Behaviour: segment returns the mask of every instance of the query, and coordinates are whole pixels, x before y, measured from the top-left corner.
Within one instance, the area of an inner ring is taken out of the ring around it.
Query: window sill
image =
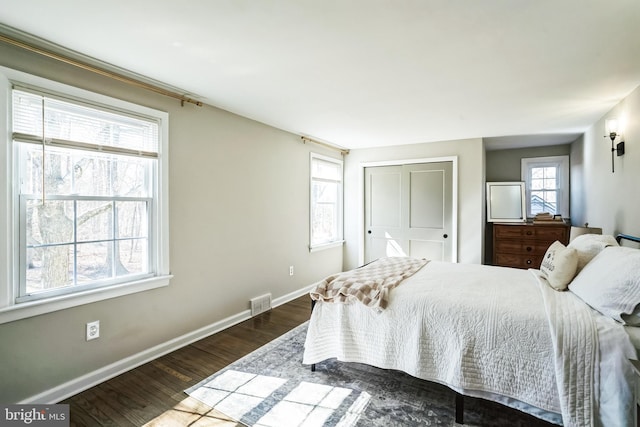
[[[309,250],[311,253],[327,249],[336,247],[341,246],[343,245],[345,241],[343,240],[339,240],[341,241],[337,241],[319,245],[313,246],[310,247]]]
[[[56,311],[126,295],[167,286],[170,282],[172,275],[165,275],[114,286],[106,288],[95,289],[77,293],[64,295],[48,299],[22,303],[0,308],[0,324],[6,323]]]

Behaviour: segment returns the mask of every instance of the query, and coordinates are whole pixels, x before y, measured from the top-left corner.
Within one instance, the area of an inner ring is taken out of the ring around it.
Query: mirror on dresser
[[[487,196],[487,222],[526,222],[525,182],[488,182],[486,190]]]

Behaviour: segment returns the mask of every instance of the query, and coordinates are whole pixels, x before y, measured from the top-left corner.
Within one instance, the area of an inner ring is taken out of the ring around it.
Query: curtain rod
[[[302,139],[303,143],[309,142],[329,148],[335,150],[339,151],[342,155],[346,155],[349,154],[350,150],[348,149],[337,146],[310,138],[309,137],[301,136],[301,141]]]
[[[0,34],[0,40],[6,43],[65,63],[124,83],[155,92],[159,94],[177,99],[181,101],[183,106],[185,102],[194,104],[198,106],[203,106],[202,102],[190,98],[175,92],[161,88],[157,86],[147,83],[93,66],[47,50],[28,44]]]

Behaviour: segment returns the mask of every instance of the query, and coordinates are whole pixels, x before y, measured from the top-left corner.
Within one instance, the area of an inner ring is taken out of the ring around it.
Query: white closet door
[[[365,168],[365,262],[369,262],[378,258],[388,256],[408,256],[423,257],[433,260],[453,261],[453,239],[455,235],[452,225],[453,193],[452,162],[438,162],[397,166],[378,166]]]

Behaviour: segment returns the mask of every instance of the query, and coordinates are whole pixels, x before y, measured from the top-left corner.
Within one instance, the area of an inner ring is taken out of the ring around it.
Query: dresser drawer
[[[495,225],[494,232],[496,238],[512,238],[527,239],[544,240],[546,241],[551,240],[551,242],[558,240],[562,242],[564,241],[567,233],[567,227],[563,225],[545,225],[541,226],[523,225],[506,226],[504,225]]]
[[[552,243],[557,240],[563,243],[566,238],[567,230],[565,226],[558,226],[557,225],[553,226],[539,227],[534,229],[535,233],[535,238],[539,240],[544,240]]]
[[[510,267],[525,269],[532,268],[538,268],[542,260],[542,256],[531,256],[521,255],[509,253],[496,253],[494,262],[496,265]]]
[[[532,238],[534,235],[534,231],[532,227],[523,226],[515,225],[511,226],[499,225],[494,225],[494,238],[516,238],[520,239],[527,236]]]
[[[507,253],[531,255],[544,255],[549,245],[543,244],[540,242],[519,240],[497,240],[494,249],[495,253]]]

